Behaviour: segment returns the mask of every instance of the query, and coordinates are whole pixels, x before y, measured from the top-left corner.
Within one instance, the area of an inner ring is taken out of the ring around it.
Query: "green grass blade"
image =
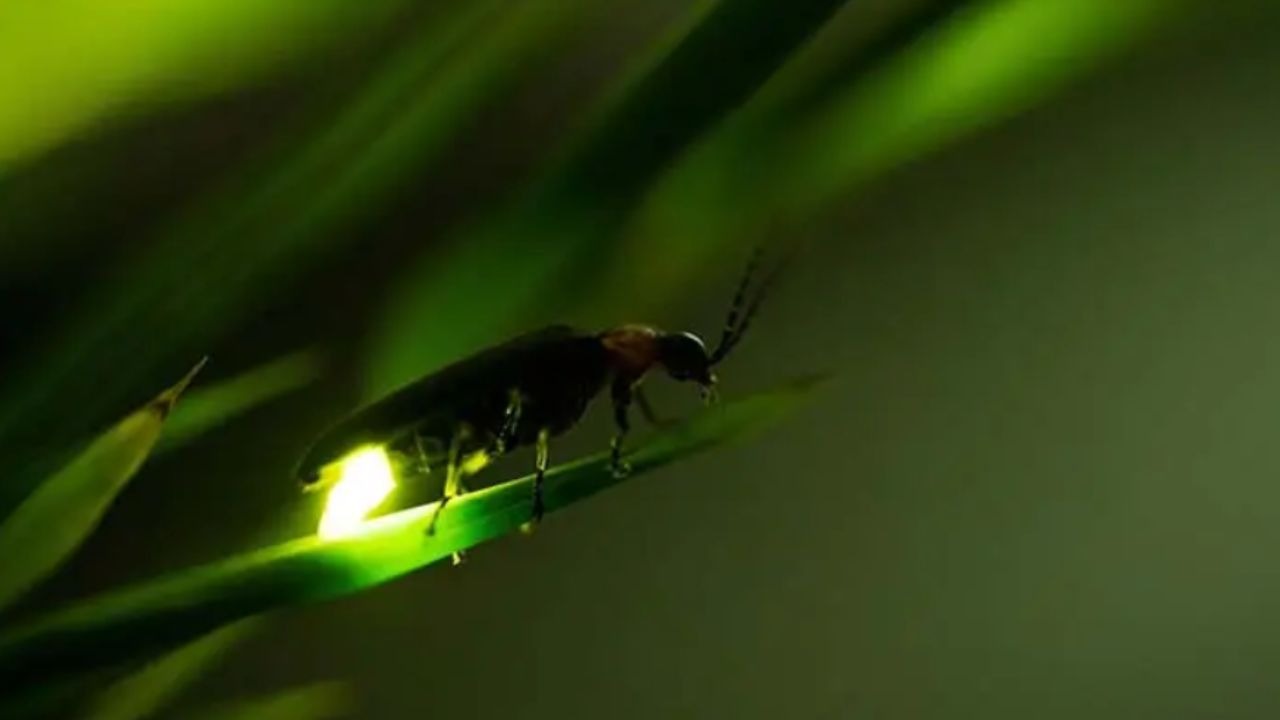
[[[133,262],[104,277],[102,283],[88,290],[79,312],[23,352],[12,373],[0,378],[0,443],[21,456],[38,429],[38,439],[57,447],[91,432],[111,408],[187,348],[206,347],[272,296],[363,235],[348,230],[378,213],[411,183],[407,179],[439,159],[488,101],[516,88],[532,68],[554,57],[576,27],[601,7],[585,0],[472,0],[441,11],[439,20],[420,22],[388,55],[370,80],[352,93],[335,116],[317,116],[301,139],[292,125],[266,128],[274,137],[263,150],[156,231],[158,236]],[[29,487],[44,474],[25,467],[38,458],[10,457],[18,468],[7,484]],[[318,111],[331,87],[325,86],[308,95]],[[97,381],[106,367],[117,373],[112,384]]]
[[[84,714],[85,720],[140,720],[152,716],[194,681],[198,680],[204,670],[250,633],[257,621],[251,618],[221,628],[158,658],[140,670],[119,681],[94,698]]]
[[[0,3],[0,45],[6,56],[0,67],[0,105],[7,109],[0,117],[0,175],[16,164],[86,132],[113,115],[216,93],[292,68],[298,59],[327,47],[332,48],[359,29],[374,28],[395,17],[404,0],[380,0],[358,3],[306,0],[285,0],[265,3],[252,0],[143,0],[126,4],[83,0],[55,0],[37,3]],[[74,60],[61,51],[69,46],[79,49]]]
[[[208,710],[197,710],[192,714],[197,720],[326,720],[330,718],[354,717],[355,702],[350,686],[341,682],[322,682],[284,690],[265,697],[233,701]]]
[[[465,229],[448,252],[426,254],[406,270],[389,295],[371,341],[364,397],[376,398],[421,374],[529,326],[552,319],[564,320],[576,308],[591,304],[586,279],[612,249],[614,234],[646,187],[675,159],[751,97],[843,4],[842,0],[721,0],[708,8],[699,2],[691,6],[692,22],[680,24],[685,33],[678,41],[663,40],[664,56],[654,59],[590,112],[592,121],[562,147],[557,156],[508,210]],[[431,332],[407,332],[406,328],[430,328]]]
[[[754,108],[685,156],[655,186],[638,215],[639,230],[608,267],[597,270],[598,285],[609,293],[596,306],[605,308],[646,293],[679,297],[680,290],[724,265],[724,254],[816,213],[856,193],[891,169],[914,161],[1007,120],[1049,98],[1194,15],[1187,0],[973,0],[961,3],[939,0],[864,53],[852,52],[811,88],[791,88],[791,103],[777,108]],[[660,265],[642,262],[653,255],[668,259]]]
[[[68,717],[82,700],[110,683],[115,676],[108,668],[104,671],[89,672],[69,677],[59,681],[33,683],[25,687],[5,690],[0,697],[0,718],[7,720],[44,720]]]
[[[158,454],[177,449],[205,433],[258,406],[313,382],[319,377],[323,364],[318,353],[311,351],[299,351],[268,362],[225,380],[218,381],[184,393],[181,403],[177,404],[165,423],[162,433],[152,452]],[[75,455],[75,448],[70,448],[49,456],[43,463],[56,468]]]
[[[1035,106],[1171,24],[1195,6],[1185,0],[1132,0],[1120,4],[1103,0],[987,0],[964,12],[956,13],[935,32],[865,82],[837,95],[813,120],[792,129],[794,140],[786,155],[788,164],[778,170],[795,172],[789,196],[780,201],[798,210],[808,210],[880,173]]]
[[[315,352],[301,351],[276,359],[221,382],[187,393],[166,423],[157,451],[162,451],[176,447],[250,409],[279,396],[300,388],[319,378],[322,363]]]
[[[62,469],[39,486],[0,526],[0,608],[12,603],[58,568],[94,530],[114,499],[144,462],[158,440],[161,429],[177,398],[203,365],[202,361],[180,381],[100,435]]]
[[[371,521],[357,536],[331,541],[307,538],[204,566],[91,600],[50,615],[0,636],[0,692],[38,680],[43,682],[101,666],[123,662],[191,638],[225,623],[269,610],[348,595],[395,578],[483,542],[514,531],[530,517],[531,477],[526,477],[471,493],[453,502],[442,515],[435,535],[427,536],[425,530],[435,504],[417,507]],[[709,409],[684,422],[661,430],[627,455],[635,476],[734,439],[778,419],[810,394],[818,379],[812,378]],[[561,509],[622,481],[610,474],[604,453],[551,469],[546,477],[545,500],[548,512]]]

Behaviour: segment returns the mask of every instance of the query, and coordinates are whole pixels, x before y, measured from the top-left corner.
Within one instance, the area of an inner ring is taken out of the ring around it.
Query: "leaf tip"
[[[155,397],[147,407],[155,412],[162,418],[167,417],[179,397],[189,386],[207,363],[209,359],[209,355],[204,355],[179,381]]]

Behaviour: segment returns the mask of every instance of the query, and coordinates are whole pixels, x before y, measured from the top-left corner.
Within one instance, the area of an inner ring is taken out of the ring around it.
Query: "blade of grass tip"
[[[353,716],[355,709],[355,695],[348,683],[336,681],[328,681],[282,690],[268,696],[233,701],[205,710],[194,710],[192,716],[197,720],[323,720]]]
[[[182,402],[174,407],[152,452],[158,454],[177,449],[199,436],[262,404],[307,385],[319,377],[323,364],[318,352],[307,350],[284,356],[230,378],[197,390],[183,393]],[[50,458],[49,466],[56,467],[62,464],[57,458],[65,459],[76,455],[73,448]]]
[[[22,354],[12,373],[0,379],[0,442],[19,455],[13,464],[20,468],[33,458],[21,457],[33,435],[56,446],[95,430],[83,424],[122,398],[119,394],[185,347],[197,347],[231,329],[266,298],[295,282],[360,236],[359,227],[393,203],[418,174],[441,157],[494,97],[502,97],[529,77],[529,69],[560,56],[567,38],[606,6],[589,0],[475,0],[459,3],[412,3],[445,6],[432,20],[420,19],[371,71],[370,81],[355,88],[331,121],[318,122],[299,141],[292,122],[271,131],[274,139],[163,229],[142,255],[92,289],[68,324]],[[305,103],[327,108],[327,98],[347,84],[339,82],[306,94]],[[113,368],[126,381],[106,385],[95,380],[103,367]],[[69,405],[85,409],[71,418],[60,411]],[[35,478],[20,475],[11,481],[29,487]],[[339,3],[363,9],[368,3]]]
[[[83,715],[84,720],[140,720],[152,716],[171,701],[202,674],[208,667],[250,634],[261,620],[250,618],[220,628],[154,660],[141,669],[115,683],[90,701]]]
[[[317,353],[310,351],[299,351],[274,360],[227,380],[187,394],[166,423],[155,452],[163,452],[177,447],[197,436],[222,424],[231,418],[270,400],[298,389],[317,379],[322,369],[322,363]]]
[[[177,383],[97,437],[62,469],[46,480],[0,524],[0,609],[15,601],[57,569],[95,529],[111,503],[147,458],[159,436],[161,428],[179,396],[205,364],[205,357]]]
[[[420,506],[368,522],[352,536],[337,540],[307,538],[206,565],[86,601],[0,635],[0,690],[113,664],[184,641],[228,622],[270,610],[335,598],[370,588],[520,528],[530,518],[532,477],[526,477],[457,497],[441,515],[434,535],[425,534],[436,503]],[[777,420],[797,407],[823,378],[806,378],[773,390],[710,408],[690,419],[656,432],[626,455],[633,478],[667,464],[739,438]],[[544,501],[548,513],[563,508],[623,481],[610,472],[607,452],[550,469],[545,480]]]

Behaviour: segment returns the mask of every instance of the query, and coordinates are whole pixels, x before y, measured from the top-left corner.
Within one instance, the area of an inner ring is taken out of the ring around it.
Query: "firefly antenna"
[[[722,361],[739,342],[756,315],[767,293],[791,258],[794,253],[789,253],[775,266],[758,286],[750,302],[746,303],[747,290],[758,266],[763,252],[763,245],[758,245],[753,252],[737,289],[719,342],[709,359],[710,364],[714,365]]]
[[[737,288],[720,338],[715,350],[711,356],[711,363],[715,364],[727,354],[728,348],[732,345],[738,319],[745,301],[747,291],[762,254],[762,248],[758,245],[752,252]]]

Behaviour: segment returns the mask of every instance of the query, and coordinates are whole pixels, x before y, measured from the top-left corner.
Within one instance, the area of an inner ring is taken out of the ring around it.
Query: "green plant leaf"
[[[531,476],[476,491],[453,501],[442,514],[434,535],[424,533],[436,504],[424,505],[373,520],[354,537],[327,541],[307,538],[221,561],[100,597],[54,613],[0,636],[0,691],[130,660],[187,640],[226,623],[274,609],[344,596],[382,583],[517,529],[530,517]],[[726,442],[778,419],[809,395],[819,378],[807,378],[774,390],[713,407],[681,423],[662,429],[626,455],[633,477]],[[558,510],[621,482],[609,471],[606,452],[551,469],[546,476],[545,499],[547,512]]]
[[[112,502],[149,455],[158,439],[162,426],[180,395],[205,363],[202,359],[184,378],[96,438],[66,466],[43,483],[0,524],[0,608],[12,603],[58,568],[94,530]]]
[[[139,720],[150,717],[199,677],[206,668],[248,635],[259,621],[253,617],[222,627],[154,660],[138,671],[117,682],[97,696],[86,709],[84,715],[85,720]]]
[[[324,720],[329,718],[350,717],[354,709],[354,695],[348,683],[329,681],[287,689],[264,697],[233,701],[207,710],[197,710],[192,715],[197,720]]]
[[[379,212],[406,184],[406,179],[438,159],[489,99],[511,90],[535,67],[555,56],[572,32],[600,11],[601,5],[583,0],[475,0],[447,5],[434,20],[419,22],[389,52],[370,80],[355,90],[332,117],[325,115],[301,139],[292,125],[267,130],[276,134],[266,147],[203,198],[180,210],[139,257],[89,290],[79,311],[43,340],[25,348],[13,371],[0,379],[0,443],[21,457],[35,439],[59,445],[86,435],[125,394],[188,348],[207,346],[272,295],[362,236],[357,232],[340,232]],[[29,487],[44,475],[27,471],[28,457],[7,458],[21,469],[8,482]],[[117,373],[112,384],[97,381],[105,367]],[[337,88],[316,91],[317,98]]]
[[[335,44],[359,27],[375,27],[393,17],[404,0],[378,0],[357,5],[333,0],[280,0],[268,3],[245,0],[188,1],[144,0],[126,5],[79,0],[54,0],[42,3],[0,3],[0,47],[5,48],[5,61],[0,67],[0,104],[9,109],[0,119],[0,173],[20,161],[69,139],[116,113],[214,93],[289,68],[298,57]],[[74,60],[59,51],[67,47],[80,48]]]
[[[266,363],[227,380],[187,393],[166,423],[156,451],[164,451],[184,443],[199,435],[264,402],[302,387],[318,378],[322,363],[316,353],[309,351],[300,351]]]
[[[6,689],[0,696],[0,718],[7,720],[42,720],[65,717],[85,698],[100,690],[111,682],[119,674],[109,669],[89,672],[50,682],[38,682],[19,688]]]
[[[612,237],[644,190],[672,161],[742,104],[843,5],[843,0],[722,0],[713,4],[692,3],[678,42],[663,38],[664,56],[648,58],[645,67],[628,78],[628,84],[596,106],[583,132],[573,138],[507,211],[466,229],[446,254],[431,253],[414,263],[393,288],[373,338],[366,375],[365,398],[378,397],[430,369],[496,341],[518,329],[563,316],[584,303],[590,283],[582,281],[613,248]],[[433,332],[406,332],[406,328],[425,328]]]
[[[863,52],[850,51],[827,73],[819,73],[808,88],[788,88],[790,99],[779,107],[752,107],[683,157],[653,188],[640,211],[630,245],[594,274],[606,294],[595,307],[615,307],[619,299],[644,298],[643,292],[672,296],[722,266],[725,252],[766,235],[775,227],[788,227],[855,193],[891,169],[917,160],[1037,105],[1124,54],[1194,16],[1196,4],[1181,0],[937,0],[904,17],[902,23]],[[642,262],[654,255],[668,259],[660,265]]]
[[[809,210],[876,175],[1036,105],[1178,19],[1195,6],[1185,0],[1131,0],[1122,4],[1101,0],[989,0],[950,17],[938,29],[867,80],[840,93],[810,121],[793,128],[791,144],[778,171],[797,173],[788,197],[781,200],[795,211]]]

